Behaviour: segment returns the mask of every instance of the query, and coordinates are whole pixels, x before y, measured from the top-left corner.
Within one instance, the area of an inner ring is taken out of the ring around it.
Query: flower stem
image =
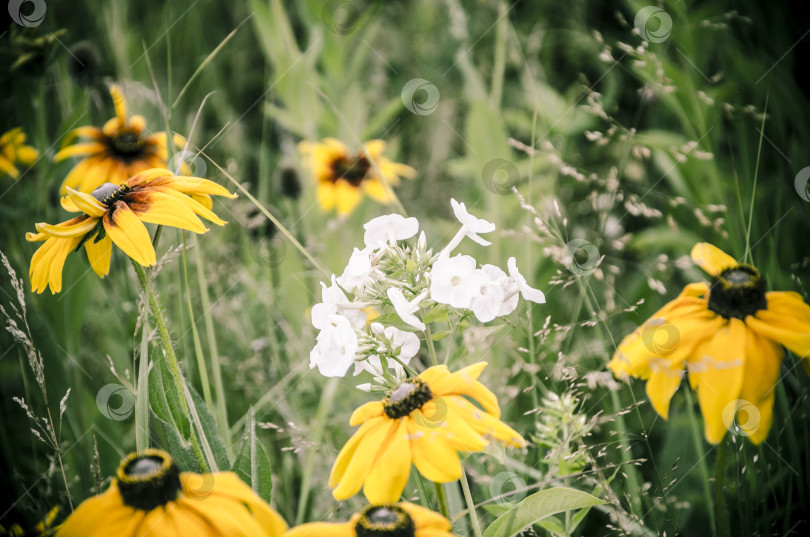
[[[427,344],[431,361],[431,365],[435,366],[438,365],[438,360],[432,337],[432,332],[429,324],[425,323],[426,324],[425,333],[426,342]],[[422,315],[424,319],[425,313],[422,309]]]
[[[462,475],[460,481],[467,506],[468,515],[471,521],[474,533],[476,537],[482,537],[482,533],[479,520],[477,514],[466,474],[466,472],[462,464]]]
[[[695,447],[704,490],[704,494],[707,504],[707,510],[709,514],[711,526],[715,529],[715,535],[717,535],[716,529],[717,529],[714,506],[709,483],[710,479],[709,471],[705,461],[706,456],[702,437],[697,419],[695,413],[691,390],[684,390],[687,401],[687,407],[689,414],[691,424],[693,440]]]
[[[191,414],[185,392],[184,383],[175,352],[170,337],[161,306],[142,266],[134,260],[130,259],[146,296],[151,312],[159,333],[168,370],[172,378],[174,387],[183,412],[191,420]],[[209,472],[210,468],[203,453],[197,435],[192,431],[190,437],[192,453],[202,473]]]
[[[730,535],[726,510],[724,485],[725,477],[725,460],[726,446],[727,442],[725,437],[718,446],[715,475],[715,509],[716,533],[718,537],[729,537]]]
[[[450,511],[445,489],[443,484],[434,482],[434,484],[439,511],[445,518],[450,519]]]

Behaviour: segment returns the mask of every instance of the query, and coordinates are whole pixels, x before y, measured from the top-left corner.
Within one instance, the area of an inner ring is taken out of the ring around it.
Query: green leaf
[[[264,448],[258,441],[255,429],[254,411],[251,405],[248,415],[241,445],[232,469],[242,480],[252,488],[254,492],[267,502],[271,502],[272,482],[269,458]]]
[[[149,401],[152,410],[158,418],[175,428],[183,440],[189,440],[191,433],[191,428],[189,420],[183,411],[180,401],[174,388],[172,379],[162,356],[153,361],[153,366],[149,374]],[[156,352],[163,352],[159,348]]]
[[[163,427],[168,445],[166,449],[171,455],[181,471],[189,471],[202,474],[203,470],[199,466],[193,455],[190,442],[182,439],[173,425],[162,420],[158,419],[155,423]]]
[[[435,341],[439,341],[443,339],[444,339],[452,334],[452,331],[441,331],[436,333],[432,334],[432,340]]]
[[[226,447],[221,434],[221,430],[214,417],[198,392],[192,386],[187,385],[202,428],[202,432],[210,447],[216,464],[220,471],[230,468],[231,466]]]
[[[556,487],[540,491],[524,499],[508,512],[497,519],[490,525],[484,533],[484,537],[512,537],[518,535],[526,528],[552,515],[569,510],[586,508],[605,503],[605,502],[589,494],[578,490],[562,487]]]
[[[436,322],[445,322],[448,318],[448,311],[446,307],[438,305],[433,308],[427,313],[422,321],[426,324]]]

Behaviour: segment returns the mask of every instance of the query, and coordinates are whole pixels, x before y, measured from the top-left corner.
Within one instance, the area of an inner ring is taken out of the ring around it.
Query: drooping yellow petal
[[[35,228],[40,232],[50,236],[67,238],[72,237],[82,237],[96,226],[98,219],[83,215],[55,225],[44,223],[39,223],[35,224]]]
[[[736,429],[738,433],[745,435],[755,444],[759,444],[765,440],[771,427],[773,416],[773,408],[776,384],[779,378],[779,371],[784,352],[777,344],[760,336],[752,330],[747,330],[747,352],[743,384],[739,396],[740,402],[735,414]],[[725,416],[723,421],[729,421],[729,417]]]
[[[67,255],[79,244],[80,237],[63,238],[59,237],[51,237],[33,254],[29,271],[29,276],[33,291],[40,294],[48,286],[53,294],[60,292],[62,287],[62,272]]]
[[[690,255],[694,263],[701,267],[704,271],[711,275],[719,275],[724,270],[735,266],[739,264],[735,259],[712,244],[706,243],[696,243],[693,247]]]
[[[409,432],[413,463],[423,477],[437,483],[450,482],[461,478],[462,473],[461,464],[457,454],[446,438],[443,430],[419,427],[415,420],[409,420]]]
[[[693,357],[688,360],[688,369],[690,380],[696,388],[700,407],[704,421],[704,431],[707,441],[713,444],[719,443],[727,432],[730,424],[724,423],[724,413],[729,405],[734,405],[739,396],[743,384],[746,358],[747,328],[741,320],[733,318],[711,338],[697,348]]]
[[[103,278],[109,273],[112,249],[112,242],[109,237],[105,237],[96,243],[95,238],[88,239],[84,244],[89,263],[94,271],[99,277]]]
[[[328,484],[330,488],[334,488],[342,479],[359,446],[363,441],[367,433],[373,428],[381,424],[385,418],[380,417],[368,421],[361,426],[343,447],[340,451],[332,468],[330,475]]]
[[[129,208],[125,203],[119,201],[115,203],[114,208],[106,213],[103,218],[103,224],[106,232],[112,240],[124,253],[143,266],[153,266],[156,262],[156,255],[148,232],[145,226]]]
[[[372,466],[378,459],[379,454],[384,453],[390,441],[397,424],[392,420],[385,418],[380,418],[366,422],[375,426],[368,428],[362,439],[356,447],[354,455],[348,463],[345,470],[333,492],[334,499],[343,500],[355,495],[363,486]]]
[[[675,364],[662,359],[657,359],[650,362],[650,375],[645,386],[647,395],[655,411],[664,419],[668,419],[668,414],[670,401],[680,385],[684,374],[683,362],[681,361]]]
[[[364,495],[373,505],[397,502],[409,479],[412,457],[407,418],[393,421],[393,428],[388,437],[389,441],[380,448],[365,480]]]
[[[806,304],[798,294],[786,292],[768,292],[766,296],[768,307],[755,313],[746,317],[745,322],[747,326],[761,336],[784,346],[803,359],[810,357],[810,305]]]
[[[353,186],[345,180],[339,180],[333,186],[333,190],[332,194],[334,197],[337,210],[339,215],[344,215],[352,213],[362,199],[362,195],[359,189]]]
[[[77,209],[92,217],[99,218],[105,213],[107,209],[103,204],[90,194],[80,192],[69,187],[65,187],[69,198]],[[61,206],[66,207],[64,201]]]

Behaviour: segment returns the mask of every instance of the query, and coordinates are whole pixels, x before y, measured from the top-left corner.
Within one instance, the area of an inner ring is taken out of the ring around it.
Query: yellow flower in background
[[[122,461],[110,486],[105,492],[83,502],[57,531],[57,537],[124,537],[150,535],[163,537],[192,535],[196,537],[280,537],[287,528],[283,519],[232,472],[201,474],[180,472],[168,453],[148,448],[141,454],[132,453]]]
[[[49,537],[54,535],[56,530],[54,525],[60,509],[56,506],[51,509],[34,527],[28,530],[23,529],[19,524],[13,524],[7,530],[0,524],[0,536],[17,537]]]
[[[68,140],[78,137],[90,140],[64,147],[55,155],[54,160],[58,162],[71,157],[84,157],[66,176],[60,188],[60,194],[65,194],[69,188],[88,193],[105,183],[121,184],[129,178],[150,168],[165,168],[167,164],[167,137],[165,131],[147,136],[144,132],[147,123],[142,116],[136,115],[128,119],[126,101],[119,86],[114,85],[109,88],[117,116],[111,119],[101,128],[90,126],[79,127],[70,133]],[[184,147],[185,141],[180,135],[173,135],[173,143],[179,148]]]
[[[26,135],[22,132],[22,128],[14,128],[0,136],[0,173],[7,175],[16,180],[19,176],[19,171],[16,166],[18,164],[25,166],[31,166],[36,160],[38,156],[37,150],[30,146],[24,145],[26,140]]]
[[[339,453],[328,481],[337,500],[347,499],[362,489],[371,504],[389,504],[398,501],[407,482],[412,463],[426,479],[436,482],[449,482],[461,478],[462,470],[457,451],[480,452],[492,439],[516,447],[523,447],[527,444],[519,434],[499,420],[500,411],[496,396],[477,380],[487,363],[479,362],[452,374],[444,365],[431,367],[416,377],[406,380],[390,391],[383,401],[366,403],[354,411],[350,421],[351,425],[362,425]],[[470,397],[481,405],[483,411],[464,397]]]
[[[156,264],[156,254],[144,223],[165,225],[200,233],[207,231],[199,216],[219,225],[226,224],[216,214],[190,196],[205,194],[235,198],[225,188],[211,181],[200,178],[174,175],[168,169],[152,169],[129,178],[122,186],[107,182],[88,194],[68,188],[68,196],[62,197],[62,205],[68,212],[81,212],[81,215],[56,225],[41,223],[36,224],[37,233],[27,233],[26,239],[33,242],[44,241],[43,245],[33,254],[29,273],[33,291],[41,293],[49,286],[52,293],[60,292],[62,285],[62,270],[68,254],[84,245],[92,269],[102,278],[108,273],[113,243],[139,264],[149,266]]]
[[[696,392],[703,417],[706,440],[718,444],[729,430],[748,437],[755,445],[763,442],[769,433],[773,417],[774,392],[783,355],[782,345],[798,355],[810,374],[810,307],[799,294],[792,292],[766,292],[765,280],[754,266],[740,263],[711,244],[697,243],[691,253],[692,260],[711,276],[711,285],[696,283],[687,285],[679,297],[667,304],[621,342],[608,366],[617,377],[631,376],[646,380],[646,392],[656,412],[667,419],[670,401],[687,370],[690,385]]]
[[[352,213],[365,194],[377,202],[388,205],[394,201],[394,195],[391,187],[400,185],[400,177],[413,178],[417,171],[407,165],[393,162],[383,155],[387,143],[381,140],[373,140],[363,144],[363,149],[355,155],[350,155],[346,145],[334,138],[328,138],[320,142],[301,142],[298,147],[317,183],[317,198],[320,206],[326,213],[335,209],[341,215]]]
[[[360,513],[355,513],[347,523],[329,523],[321,522],[305,524],[291,529],[285,533],[283,537],[360,537],[373,536],[384,537],[388,536],[393,537],[407,536],[412,537],[453,537],[451,530],[451,523],[443,516],[420,506],[404,502],[400,504],[369,506]]]

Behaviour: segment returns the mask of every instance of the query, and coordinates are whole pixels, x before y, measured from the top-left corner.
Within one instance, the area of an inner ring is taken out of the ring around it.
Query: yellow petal
[[[711,275],[719,275],[724,270],[740,264],[735,259],[712,244],[706,243],[696,243],[691,252],[691,259],[706,272]]]
[[[210,195],[221,196],[232,199],[238,196],[231,193],[226,189],[220,185],[212,181],[198,177],[184,176],[173,176],[170,180],[164,183],[159,186],[167,187],[186,194],[206,194]]]
[[[409,479],[412,458],[411,445],[409,439],[407,418],[395,421],[387,444],[382,446],[376,455],[375,460],[366,479],[363,491],[370,503],[376,504],[394,503],[398,501]]]
[[[126,100],[120,86],[116,85],[111,85],[109,90],[112,98],[116,113],[119,128],[123,128],[126,124],[127,108]]]
[[[724,423],[723,417],[727,407],[734,404],[739,397],[743,383],[746,359],[747,330],[745,324],[739,319],[733,318],[711,338],[697,348],[693,357],[688,360],[688,368],[690,379],[696,388],[700,407],[704,420],[704,430],[707,441],[715,445],[722,440],[728,430],[729,424]]]
[[[486,411],[496,417],[500,417],[500,409],[496,396],[482,384],[476,380],[487,365],[487,362],[478,362],[449,375],[442,379],[434,381],[429,384],[431,392],[437,395],[449,395],[453,394],[469,396],[483,406]]]
[[[134,213],[142,222],[170,226],[191,231],[197,233],[203,233],[207,230],[201,221],[183,200],[179,200],[168,194],[156,190],[136,194],[138,203],[133,203]]]
[[[32,257],[29,275],[33,291],[40,294],[48,286],[53,294],[60,292],[62,287],[62,272],[67,255],[79,244],[80,237],[63,238],[59,237],[51,237],[36,251]]]
[[[354,426],[359,425],[375,417],[383,416],[383,403],[376,401],[367,403],[357,408],[353,413],[350,419],[350,425]]]
[[[359,446],[363,441],[366,434],[373,428],[381,424],[386,418],[376,418],[368,421],[361,426],[343,447],[340,451],[338,455],[331,471],[328,484],[330,488],[334,488],[342,479]]]
[[[69,198],[77,209],[92,217],[99,218],[106,212],[107,208],[94,197],[90,194],[80,192],[69,187],[65,187]],[[65,208],[65,202],[61,203]]]
[[[668,412],[671,399],[681,383],[684,373],[683,365],[682,361],[675,364],[659,359],[651,362],[650,366],[651,372],[646,384],[646,393],[655,411],[664,419],[668,419]]]
[[[810,306],[805,303],[798,294],[785,292],[768,292],[766,296],[768,305],[767,309],[758,311],[755,315],[746,317],[745,322],[747,326],[761,336],[765,338],[785,346],[799,357],[805,359],[810,357]]]
[[[413,463],[423,477],[436,483],[444,483],[460,479],[462,472],[461,463],[455,450],[446,439],[444,434],[437,429],[426,429],[418,426],[412,419],[409,424]]]
[[[99,154],[105,152],[107,148],[103,143],[97,142],[88,142],[75,144],[64,148],[58,152],[54,157],[54,162],[59,162],[71,157],[78,156],[86,156]]]
[[[19,175],[19,172],[10,160],[0,154],[0,171],[8,175],[14,179],[17,179]]]
[[[403,502],[398,505],[408,513],[414,521],[417,529],[424,529],[431,528],[446,531],[450,531],[452,527],[450,521],[440,514],[432,511],[421,506],[407,502]]]
[[[103,224],[106,232],[115,244],[126,254],[141,265],[150,266],[156,264],[156,255],[148,231],[144,225],[123,201],[117,201],[114,206],[114,210],[108,211],[103,218]]]
[[[55,225],[44,223],[39,223],[35,224],[35,228],[40,232],[50,236],[66,238],[73,237],[82,237],[96,226],[98,219],[83,215]]]
[[[362,182],[363,191],[374,200],[385,205],[392,203],[394,199],[393,193],[389,187],[385,186],[381,180],[371,179]]]
[[[773,408],[776,384],[779,378],[779,371],[783,356],[783,351],[778,345],[760,336],[753,331],[747,330],[747,352],[742,389],[739,396],[740,402],[735,414],[736,432],[746,436],[755,444],[759,444],[766,439],[772,423],[773,415]],[[729,416],[725,416],[724,421],[730,421]]]
[[[334,186],[333,194],[335,198],[337,209],[339,215],[345,215],[353,212],[362,199],[362,194],[358,188],[353,186],[344,180],[339,180]]]
[[[112,247],[112,242],[109,237],[105,237],[97,242],[92,238],[88,240],[84,243],[89,263],[94,271],[99,277],[103,278],[108,274],[110,266]]]
[[[27,166],[32,165],[37,159],[39,154],[37,150],[32,147],[28,146],[22,146],[17,149],[17,158],[18,162]]]
[[[396,422],[386,418],[379,418],[379,420],[373,420],[366,423],[373,423],[374,427],[369,427],[356,448],[353,455],[333,492],[333,496],[339,500],[347,499],[355,494],[361,489],[369,474],[372,465],[376,463],[380,454],[384,453],[391,441],[392,436],[398,427]]]

